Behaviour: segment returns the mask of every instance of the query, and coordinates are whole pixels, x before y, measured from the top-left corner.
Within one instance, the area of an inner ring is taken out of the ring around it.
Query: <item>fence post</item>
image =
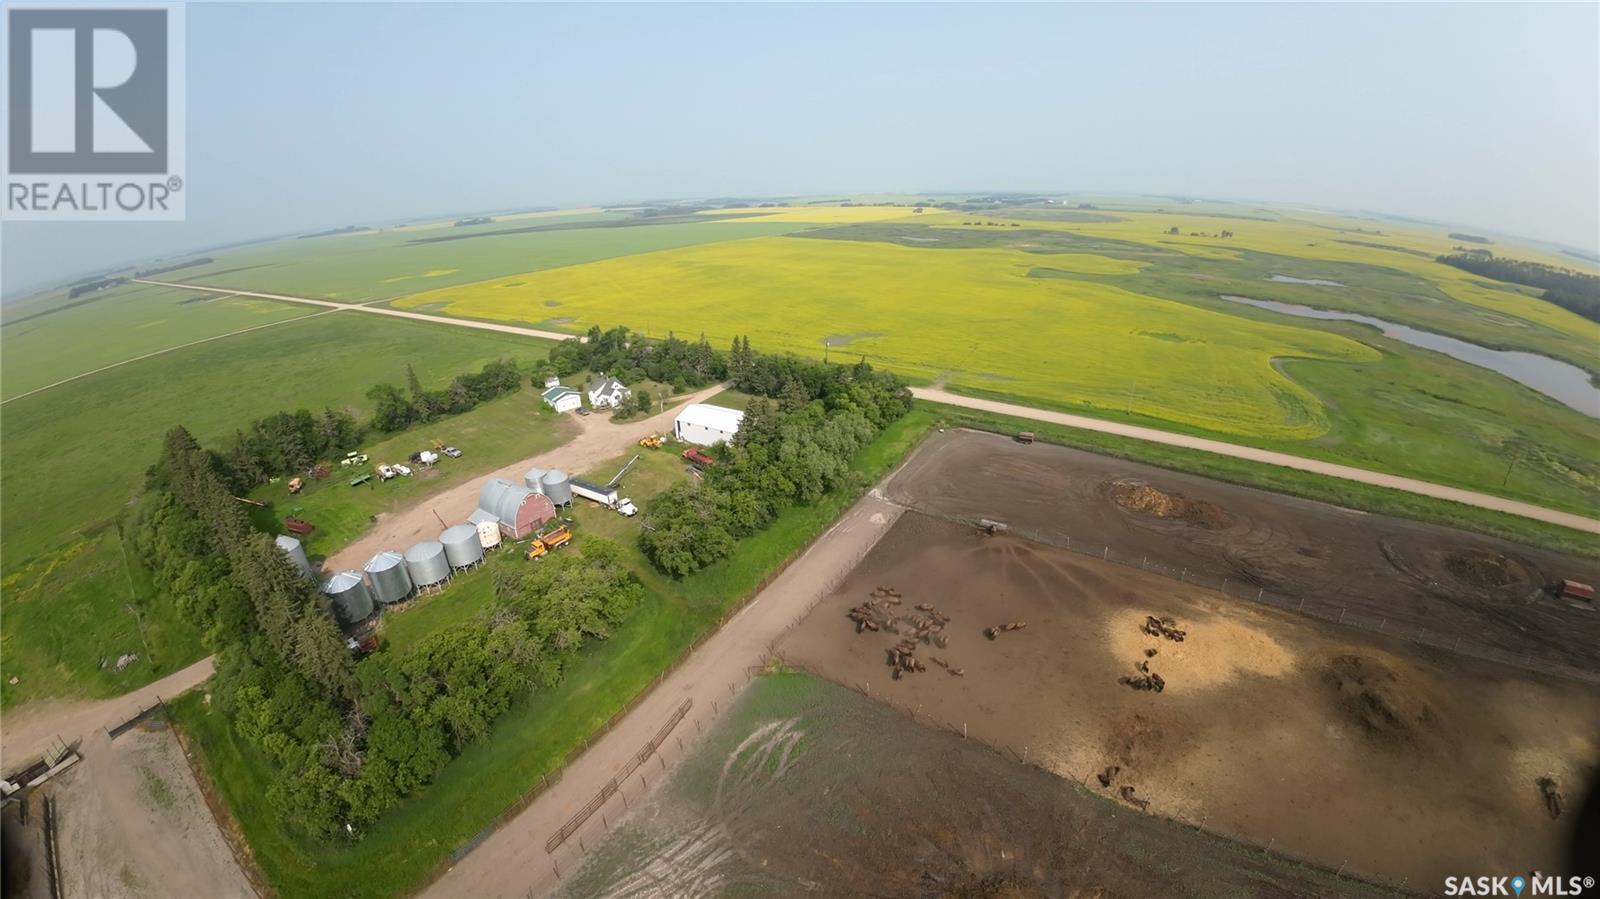
[[[1383,633],[1384,629],[1386,625],[1386,618],[1383,618],[1380,624],[1380,628],[1378,630],[1379,633]]]
[[[1103,559],[1108,559],[1109,555],[1109,545],[1105,545],[1103,552]]]
[[[1257,602],[1261,601],[1264,591],[1264,587],[1260,587],[1258,589]]]

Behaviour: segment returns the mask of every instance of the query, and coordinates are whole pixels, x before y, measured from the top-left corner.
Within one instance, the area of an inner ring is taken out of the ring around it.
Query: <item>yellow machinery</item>
[[[639,446],[652,449],[659,448],[664,444],[664,439],[663,435],[654,434],[641,438],[638,442]]]
[[[532,540],[525,554],[526,559],[537,559],[556,549],[560,548],[570,542],[573,536],[569,527],[563,525]]]

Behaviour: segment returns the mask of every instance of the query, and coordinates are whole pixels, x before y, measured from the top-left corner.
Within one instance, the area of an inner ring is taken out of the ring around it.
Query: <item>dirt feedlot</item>
[[[1112,559],[1159,564],[1174,573],[1199,573],[1208,586],[1229,578],[1230,594],[1251,596],[1259,587],[1330,619],[1342,615],[1367,627],[1427,635],[1593,671],[1600,670],[1600,612],[1539,595],[1540,588],[1565,577],[1596,584],[1600,564],[1447,528],[1369,514],[1043,443],[1025,447],[998,435],[966,431],[935,434],[891,481],[886,491],[892,500],[937,515],[1004,521],[1018,534],[1056,545],[1110,547]]]
[[[1560,870],[1571,806],[1596,777],[1600,688],[1476,660],[1266,607],[1147,572],[1010,536],[990,536],[936,517],[908,512],[844,583],[778,646],[784,659],[1010,750],[1122,801],[1317,860],[1412,886],[1438,884],[1449,874],[1478,870]],[[1070,523],[1084,510],[1088,529],[1102,494],[1037,483],[1056,468],[1040,465],[998,479],[1000,492],[983,512],[1013,522],[1020,517],[1004,495],[1023,477],[1056,498],[1049,515]],[[929,477],[929,457],[953,444],[966,459],[965,436],[931,446],[891,485],[891,494],[951,504],[982,499],[981,480],[973,476],[965,491]],[[950,622],[935,634],[946,644],[918,643],[913,652],[925,669],[890,678],[889,648],[913,635],[912,616]],[[900,618],[898,634],[857,630],[846,614],[885,586],[900,594],[874,600],[884,619]],[[1552,821],[1538,785],[1548,775],[1568,799],[1568,815]],[[1452,608],[1432,593],[1409,591],[1408,575],[1394,573],[1395,594]],[[1145,630],[1151,614],[1184,632],[1181,642]],[[1139,690],[1122,681],[1160,675],[1163,690]],[[1169,489],[1176,476],[1151,468],[1147,481]],[[1027,627],[986,637],[983,629],[1014,622]],[[1114,518],[1101,510],[1099,528],[1114,538]],[[1259,498],[1249,514],[1267,521],[1271,510]],[[1377,593],[1386,581],[1369,571],[1366,583]],[[1331,572],[1320,582],[1324,590],[1340,590]],[[1368,540],[1387,532],[1369,527]]]

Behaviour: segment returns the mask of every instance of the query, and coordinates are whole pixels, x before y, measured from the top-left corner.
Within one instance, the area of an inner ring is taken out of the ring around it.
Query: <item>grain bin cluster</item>
[[[557,517],[556,509],[572,502],[571,478],[563,471],[535,468],[526,473],[521,486],[505,478],[490,478],[480,490],[478,506],[466,522],[445,528],[436,539],[420,541],[404,551],[384,550],[371,557],[360,571],[344,569],[324,579],[321,586],[339,623],[349,630],[369,619],[381,608],[442,587],[458,572],[473,568],[483,561],[486,551],[497,548],[505,540],[520,539],[537,532]],[[286,535],[277,538],[277,545],[291,563],[309,579],[318,576],[299,540]]]

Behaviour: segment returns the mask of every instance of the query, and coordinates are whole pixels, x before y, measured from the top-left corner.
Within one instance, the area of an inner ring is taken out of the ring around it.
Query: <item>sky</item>
[[[686,197],[999,190],[1152,193],[1301,203],[1420,216],[1595,250],[1600,231],[1600,4],[732,5],[194,4],[187,9],[187,221],[180,223],[4,223],[0,232],[0,288],[7,293],[116,264],[228,241],[429,214]]]

